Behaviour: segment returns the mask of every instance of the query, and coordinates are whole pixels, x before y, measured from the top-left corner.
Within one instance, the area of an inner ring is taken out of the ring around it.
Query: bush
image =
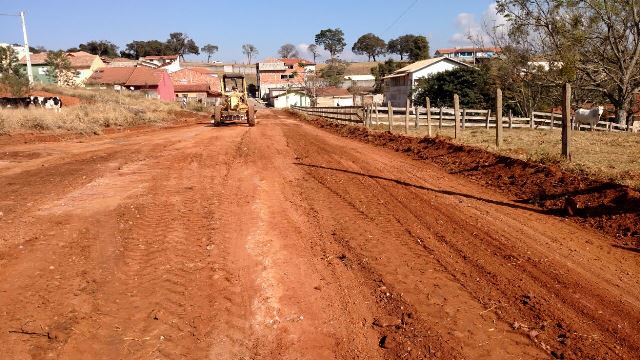
[[[460,105],[465,108],[484,109],[488,108],[493,105],[495,100],[491,89],[490,80],[486,72],[481,71],[474,68],[466,67],[462,67],[436,74],[426,79],[419,79],[416,86],[414,98],[418,104],[424,104],[427,96],[430,100],[433,107],[451,107],[453,104],[453,95],[457,93],[460,97]]]

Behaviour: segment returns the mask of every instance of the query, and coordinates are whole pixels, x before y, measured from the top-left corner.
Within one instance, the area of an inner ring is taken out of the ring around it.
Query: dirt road
[[[211,128],[201,124],[167,129],[155,129],[62,142],[0,145],[0,357],[8,359],[365,359],[402,358],[481,359],[608,359],[640,357],[640,291],[638,254],[613,247],[605,236],[522,205],[423,161],[333,135],[277,112],[262,111],[255,129],[243,125]]]

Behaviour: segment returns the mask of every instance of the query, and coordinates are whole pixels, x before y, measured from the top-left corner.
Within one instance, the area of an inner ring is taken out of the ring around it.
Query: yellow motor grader
[[[256,112],[253,104],[249,104],[248,100],[246,79],[244,75],[240,74],[224,74],[221,83],[221,88],[223,96],[222,103],[214,108],[213,123],[214,126],[219,126],[227,121],[246,121],[249,126],[255,126],[256,122],[255,116]]]

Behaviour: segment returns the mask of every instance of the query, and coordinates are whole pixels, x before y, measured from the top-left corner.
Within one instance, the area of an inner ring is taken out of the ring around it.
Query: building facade
[[[446,57],[448,58],[466,62],[473,63],[497,57],[503,51],[499,48],[493,47],[466,47],[462,48],[452,48],[438,49],[433,56],[438,57]]]
[[[257,71],[258,97],[268,101],[268,97],[272,89],[282,89],[299,88],[303,87],[307,76],[311,74],[315,74],[315,64],[303,59],[268,59],[256,65]]]

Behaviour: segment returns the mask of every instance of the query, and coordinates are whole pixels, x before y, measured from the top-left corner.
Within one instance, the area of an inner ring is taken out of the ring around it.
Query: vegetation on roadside
[[[63,88],[55,86],[47,86],[38,89],[46,92],[79,99],[80,104],[72,106],[63,106],[62,111],[58,113],[54,111],[40,108],[16,109],[8,109],[0,111],[0,134],[8,134],[33,131],[60,132],[74,132],[86,134],[99,134],[106,128],[118,128],[131,127],[146,124],[159,124],[175,119],[177,113],[180,109],[176,103],[167,103],[152,99],[145,98],[144,94],[134,93],[121,93],[110,90],[94,90]]]
[[[18,97],[24,96],[29,91],[29,83],[25,73],[19,63],[16,53],[12,47],[0,47],[0,92],[7,92],[13,96]]]

